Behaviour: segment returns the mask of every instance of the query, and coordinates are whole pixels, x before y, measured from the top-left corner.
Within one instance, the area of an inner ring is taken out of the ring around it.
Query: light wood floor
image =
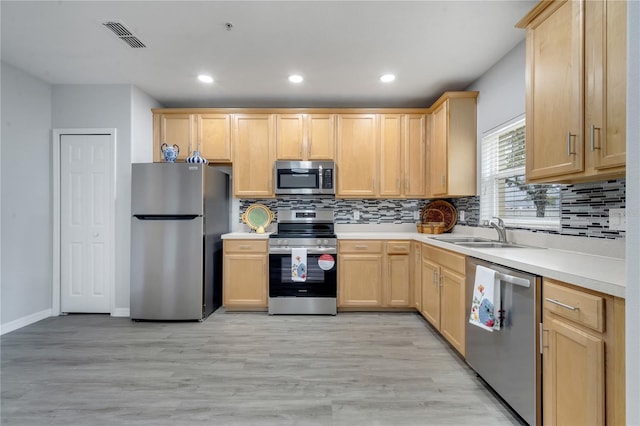
[[[3,425],[429,425],[509,425],[520,423],[484,386],[471,370],[416,313],[342,313],[335,316],[270,316],[260,313],[226,313],[219,309],[203,323],[180,323],[133,322],[128,319],[97,315],[73,315],[50,318],[1,337],[1,419]]]

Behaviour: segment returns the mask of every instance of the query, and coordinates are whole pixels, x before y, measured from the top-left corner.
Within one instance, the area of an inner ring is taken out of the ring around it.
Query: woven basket
[[[444,214],[442,211],[435,209],[428,209],[423,211],[420,223],[417,224],[417,229],[419,233],[432,234],[440,234],[444,232],[446,227],[444,220]],[[440,220],[441,221],[433,221],[433,213],[434,211]]]

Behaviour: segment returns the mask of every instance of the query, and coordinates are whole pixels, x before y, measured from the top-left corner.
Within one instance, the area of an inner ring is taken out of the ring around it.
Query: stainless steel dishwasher
[[[530,425],[541,424],[541,357],[539,348],[540,300],[540,277],[475,258],[466,257],[466,361],[491,388],[525,421]],[[497,272],[496,279],[499,284],[502,303],[503,321],[501,330],[487,331],[468,322],[473,293],[476,269],[479,264]]]

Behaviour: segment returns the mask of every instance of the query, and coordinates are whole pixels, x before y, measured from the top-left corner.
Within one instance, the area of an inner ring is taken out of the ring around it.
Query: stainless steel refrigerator
[[[212,167],[201,164],[175,163],[137,163],[132,165],[131,270],[130,314],[133,320],[200,320],[206,317],[222,304],[222,235],[229,230],[229,194],[228,175]]]

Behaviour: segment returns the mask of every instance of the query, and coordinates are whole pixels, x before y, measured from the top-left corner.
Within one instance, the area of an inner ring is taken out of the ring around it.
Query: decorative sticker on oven
[[[318,266],[323,270],[327,271],[332,269],[335,265],[335,260],[333,256],[329,254],[322,254],[318,259]]]

